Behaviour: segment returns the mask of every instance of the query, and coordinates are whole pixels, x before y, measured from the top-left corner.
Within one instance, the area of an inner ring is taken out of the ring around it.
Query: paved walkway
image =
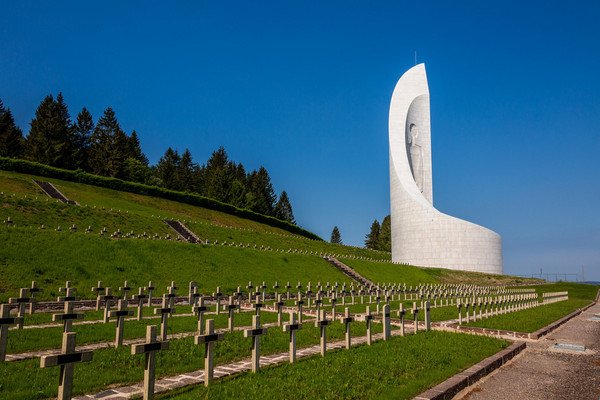
[[[484,400],[522,399],[535,400],[557,399],[599,400],[600,396],[600,321],[591,321],[595,314],[600,315],[600,304],[596,304],[540,340],[528,343],[525,351],[505,366],[457,395],[455,399]],[[555,343],[570,343],[584,345],[587,349],[584,353],[579,352],[553,349]]]

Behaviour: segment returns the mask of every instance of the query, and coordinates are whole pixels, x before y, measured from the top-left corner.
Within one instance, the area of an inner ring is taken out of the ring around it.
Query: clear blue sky
[[[596,1],[434,2],[363,2],[345,1],[226,2],[159,2],[139,1],[65,2],[2,1],[0,17],[0,96],[26,132],[36,107],[45,95],[62,91],[73,116],[85,105],[97,119],[105,107],[112,105],[125,131],[137,130],[150,161],[155,163],[167,147],[189,148],[197,161],[202,161],[223,144],[232,158],[250,168],[267,167],[277,191],[288,190],[299,224],[328,239],[333,225],[339,225],[344,242],[360,246],[371,222],[389,213],[388,131],[387,126],[389,100],[396,81],[404,71],[414,65],[414,49],[427,67],[431,94],[434,189],[434,203],[441,211],[490,227],[503,235],[506,272],[516,274],[539,272],[579,272],[585,264],[586,278],[600,280],[600,3]]]

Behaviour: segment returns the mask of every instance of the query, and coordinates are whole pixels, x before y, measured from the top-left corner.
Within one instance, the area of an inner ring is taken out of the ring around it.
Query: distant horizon
[[[180,151],[189,148],[196,162],[203,162],[221,145],[232,159],[253,170],[264,164],[270,174],[277,194],[286,189],[299,225],[327,240],[337,224],[344,243],[362,248],[371,223],[389,214],[388,116],[390,96],[399,77],[416,63],[426,62],[431,100],[434,206],[443,212],[492,229],[503,237],[504,272],[515,276],[539,273],[580,274],[583,265],[586,279],[600,281],[600,143],[600,41],[600,4],[588,3],[568,8],[563,2],[471,4],[467,6],[437,2],[426,5],[387,2],[376,5],[335,2],[324,4],[197,4],[169,6],[158,3],[49,4],[26,1],[6,4],[0,19],[2,62],[0,66],[0,97],[26,135],[37,104],[47,95],[62,92],[73,118],[85,105],[96,119],[110,105],[127,134],[136,129],[145,153],[154,165],[169,146]]]

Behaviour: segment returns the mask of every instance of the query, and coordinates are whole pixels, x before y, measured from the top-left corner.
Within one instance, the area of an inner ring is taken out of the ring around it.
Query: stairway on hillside
[[[34,180],[32,181],[41,188],[46,194],[52,198],[57,199],[62,202],[67,204],[78,205],[76,201],[68,199],[64,194],[62,194],[51,182]]]
[[[177,234],[190,243],[200,243],[201,241],[192,231],[179,221],[175,220],[165,220],[165,223],[170,226],[173,230],[177,232]]]
[[[324,257],[324,259],[330,263],[352,279],[357,281],[364,285],[371,286],[375,286],[375,284],[371,281],[359,274],[353,269],[340,261],[333,257]]]

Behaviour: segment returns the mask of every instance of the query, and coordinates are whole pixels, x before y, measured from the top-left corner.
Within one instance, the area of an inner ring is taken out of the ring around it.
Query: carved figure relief
[[[423,192],[423,151],[419,137],[419,128],[414,124],[410,124],[407,137],[408,153],[411,170],[414,179],[421,193]]]

